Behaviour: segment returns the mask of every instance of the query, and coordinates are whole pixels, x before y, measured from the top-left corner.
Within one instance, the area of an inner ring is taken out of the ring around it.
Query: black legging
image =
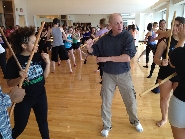
[[[0,55],[0,65],[3,73],[5,76],[6,66],[6,52],[2,53]]]
[[[24,97],[24,100],[21,102],[16,104],[14,111],[14,124],[15,124],[13,129],[12,130],[12,135],[13,139],[16,139],[24,130],[27,124],[29,117],[31,109],[32,107],[35,114],[36,120],[38,124],[39,129],[42,139],[50,139],[49,134],[48,124],[47,119],[47,110],[48,112],[47,99],[45,91],[39,98],[34,98],[27,100],[26,101]]]
[[[157,47],[157,45],[153,51],[152,50],[153,54],[153,62],[151,66],[150,73],[149,75],[153,76],[152,75],[155,68],[156,63],[155,65],[154,61],[154,57]]]
[[[48,53],[47,50],[46,41],[44,40],[40,40],[38,49],[40,54],[41,53],[42,53],[43,50],[45,52],[43,53]]]
[[[156,63],[155,65],[154,61],[151,66],[150,73],[150,75],[152,75],[155,68]]]
[[[150,62],[149,61],[149,54],[151,50],[155,50],[156,44],[152,45],[148,44],[146,47],[146,63]],[[153,51],[153,53],[154,53],[154,52]]]

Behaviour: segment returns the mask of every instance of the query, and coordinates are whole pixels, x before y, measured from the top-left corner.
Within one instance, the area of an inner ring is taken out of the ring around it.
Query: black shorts
[[[72,45],[70,48],[64,48],[68,51],[73,49]]]
[[[51,41],[46,41],[46,47],[50,48],[51,46]]]
[[[79,47],[78,43],[73,43],[72,46],[74,50],[79,48]]]
[[[167,67],[163,67],[165,66],[161,67],[160,67],[159,71],[158,76],[157,78],[163,80],[175,72],[175,69],[171,68],[173,69],[171,69]],[[178,82],[179,80],[179,79],[178,75],[177,75],[169,80],[172,82]]]
[[[57,62],[58,62],[58,56],[59,54],[60,60],[68,60],[69,59],[68,54],[66,50],[64,45],[60,45],[62,46],[58,46],[52,47],[52,51],[51,60]]]
[[[151,50],[155,51],[156,49],[156,44],[147,44],[147,45]]]

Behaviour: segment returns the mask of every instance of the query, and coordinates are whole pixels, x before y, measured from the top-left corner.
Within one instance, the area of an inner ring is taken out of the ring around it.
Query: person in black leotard
[[[163,19],[159,21],[159,25],[160,27],[158,31],[160,30],[161,31],[167,31],[166,26],[166,21]],[[152,63],[149,76],[146,78],[151,78],[154,70],[155,69],[155,65],[156,65],[154,61],[152,62],[154,63]],[[160,91],[159,87],[157,87],[152,90],[151,91],[156,94],[160,93]],[[160,38],[162,39],[159,39],[155,49],[153,53],[154,53],[154,56],[158,45],[162,40],[164,38]],[[156,83],[155,84],[159,83],[158,82],[158,79],[156,79]],[[154,40],[152,41],[155,41],[155,37]],[[160,35],[159,33],[158,35]]]
[[[93,27],[91,29],[90,39],[92,39],[92,40],[96,38],[96,29],[97,28]],[[87,62],[87,60],[89,56],[88,51],[85,57],[84,64],[88,63]]]
[[[40,38],[38,50],[39,53],[43,53],[41,52],[44,51],[44,53],[48,53],[47,50],[46,44],[47,36],[47,30],[44,28],[42,31]]]
[[[159,21],[159,27],[160,25],[159,30],[165,31],[166,29],[166,21],[163,19]],[[151,66],[150,73],[148,77],[146,78],[151,78],[152,76],[153,71],[154,71],[156,63],[155,65],[154,61]],[[153,52],[155,56],[155,52],[159,43],[160,43],[162,39],[158,40],[158,41],[156,45],[155,50]]]
[[[162,115],[162,119],[158,122],[156,123],[159,127],[164,125],[167,121],[168,117],[167,116],[168,112],[168,108],[170,95],[171,90],[176,88],[178,84],[178,76],[176,76],[171,79],[160,85],[160,106]],[[175,71],[168,63],[168,59],[166,59],[167,44],[169,39],[169,38],[165,39],[162,39],[164,40],[160,42],[157,48],[154,58],[154,62],[161,67],[160,68],[158,75],[158,82],[159,82],[174,73]],[[171,41],[168,55],[170,55],[170,54],[175,48],[179,38],[178,37],[178,28],[179,24],[184,24],[185,22],[185,21],[184,17],[176,17],[175,19],[172,36],[169,37],[171,37]],[[162,61],[161,59],[162,56]]]
[[[146,41],[147,39],[146,52],[146,66],[142,66],[145,68],[148,68],[149,56],[150,51],[152,50],[153,51],[154,50],[156,46],[156,42],[155,41],[151,41],[152,38],[155,38],[156,34],[154,33],[158,30],[156,30],[158,24],[156,21],[153,25],[153,29],[152,27],[152,23],[149,23],[147,27],[148,32],[147,33],[145,36],[145,42],[144,42],[146,45]]]

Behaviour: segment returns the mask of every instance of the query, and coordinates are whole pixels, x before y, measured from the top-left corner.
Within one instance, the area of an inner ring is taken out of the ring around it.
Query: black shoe
[[[148,65],[142,67],[147,68],[148,68]]]
[[[159,87],[157,87],[152,90],[151,91],[156,94],[160,93],[160,91]]]
[[[84,63],[85,65],[87,61],[87,60],[85,58]]]
[[[146,78],[151,78],[153,76],[151,75],[150,75]]]
[[[102,80],[101,82],[98,83],[102,84]]]

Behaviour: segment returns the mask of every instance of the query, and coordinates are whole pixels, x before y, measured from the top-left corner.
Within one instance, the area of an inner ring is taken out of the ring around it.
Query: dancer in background
[[[51,57],[52,63],[51,63],[53,70],[52,68],[52,72],[55,72],[55,62],[58,62],[58,56],[59,54],[60,60],[66,60],[69,68],[70,73],[73,73],[71,66],[70,60],[66,49],[65,48],[62,37],[65,39],[66,39],[66,37],[65,33],[63,29],[58,27],[59,25],[59,20],[56,18],[53,19],[53,24],[54,24],[52,28],[49,31],[48,29],[48,34],[47,39],[51,38],[50,37],[50,33],[53,37],[52,53]]]

